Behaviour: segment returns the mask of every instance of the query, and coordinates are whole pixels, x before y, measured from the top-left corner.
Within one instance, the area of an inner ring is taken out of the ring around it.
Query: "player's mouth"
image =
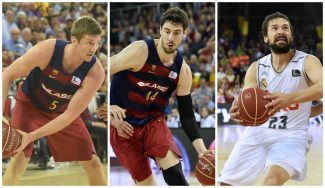
[[[172,48],[176,45],[174,44],[170,43],[166,45],[170,48]]]
[[[278,42],[287,43],[287,38],[283,36],[280,36],[276,38],[275,42]]]

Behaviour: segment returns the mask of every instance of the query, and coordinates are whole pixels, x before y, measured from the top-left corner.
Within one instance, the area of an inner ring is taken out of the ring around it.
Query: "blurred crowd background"
[[[261,31],[262,22],[267,15],[277,12],[280,12],[288,16],[293,26],[294,36],[294,40],[292,48],[308,53],[313,54],[323,62],[323,28],[322,3],[220,3],[218,6],[218,61],[217,79],[218,77],[217,100],[218,104],[231,104],[233,100],[237,97],[243,85],[243,79],[250,64],[270,53],[268,46],[264,43]]]
[[[132,42],[149,38],[159,38],[160,20],[161,14],[169,8],[177,6],[188,12],[190,22],[187,32],[182,44],[179,49],[182,53],[184,59],[191,69],[193,78],[192,91],[192,95],[196,118],[197,121],[201,127],[215,127],[215,3],[201,3],[196,2],[192,3],[111,3],[110,42],[110,57],[119,52]],[[179,116],[177,107],[176,94],[170,99],[167,111],[167,123],[169,127],[176,128],[180,127]]]
[[[70,41],[72,24],[77,19],[83,16],[89,16],[94,18],[101,24],[103,31],[102,38],[98,50],[95,54],[100,61],[107,72],[107,37],[108,30],[107,23],[107,3],[77,2],[64,2],[60,3],[46,2],[4,2],[2,5],[2,66],[3,70],[21,56],[25,54],[28,50],[41,41],[53,38]],[[94,141],[98,153],[103,161],[107,155],[107,124],[99,121],[95,115],[96,109],[98,106],[107,101],[107,78],[89,106],[81,116],[85,123]],[[12,111],[15,103],[15,95],[18,84],[24,81],[24,77],[16,80],[11,87],[4,112],[4,116],[10,120]],[[42,158],[47,158],[47,156],[42,156]],[[45,148],[38,148],[41,150]],[[41,164],[46,166],[47,164]]]

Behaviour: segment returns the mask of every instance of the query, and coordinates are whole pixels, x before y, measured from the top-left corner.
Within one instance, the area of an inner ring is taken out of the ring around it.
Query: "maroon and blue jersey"
[[[70,42],[61,40],[57,40],[55,46],[54,52],[49,64],[43,71],[38,67],[34,68],[29,74],[24,82],[22,86],[22,90],[33,103],[40,109],[51,112],[64,112],[66,109],[70,100],[75,93],[81,86],[84,79],[91,67],[95,64],[96,60],[95,56],[92,57],[91,61],[87,62],[83,62],[73,73],[68,73],[64,72],[62,63],[63,59],[65,46]]]
[[[173,64],[169,67],[164,66],[161,62],[153,39],[144,40],[148,46],[148,57],[143,67],[137,72],[126,70],[114,74],[111,82],[110,97],[110,104],[119,106],[120,107],[126,109],[126,121],[134,126],[142,126],[146,124],[154,118],[166,114],[165,110],[168,104],[169,99],[176,89],[183,60],[181,53],[177,49],[177,54]]]

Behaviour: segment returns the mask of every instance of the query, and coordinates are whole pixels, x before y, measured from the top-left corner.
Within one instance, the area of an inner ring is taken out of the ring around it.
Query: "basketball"
[[[196,165],[195,173],[198,180],[202,185],[210,186],[211,185],[215,185],[215,155],[213,154],[204,154],[199,160]]]
[[[9,158],[14,155],[13,151],[20,147],[22,139],[20,134],[19,134],[15,128],[13,128],[6,123],[7,122],[2,121],[2,158],[5,159]]]
[[[271,117],[268,113],[269,109],[266,109],[265,106],[268,103],[272,101],[270,100],[263,99],[263,96],[267,95],[268,93],[267,91],[257,88],[250,88],[243,90],[240,94],[238,98],[239,115],[239,119],[243,120],[243,122],[241,122],[241,125],[248,126],[258,126],[264,123]]]

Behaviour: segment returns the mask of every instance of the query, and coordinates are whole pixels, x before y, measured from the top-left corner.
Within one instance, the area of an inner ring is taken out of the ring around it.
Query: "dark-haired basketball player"
[[[160,39],[150,39],[134,42],[121,51],[120,53],[111,57],[110,73],[113,77],[111,82],[110,105],[111,122],[110,135],[111,145],[118,159],[129,172],[137,185],[154,185],[155,183],[149,163],[149,157],[154,159],[163,172],[164,179],[168,185],[189,185],[184,177],[180,161],[181,156],[172,135],[165,122],[165,109],[173,92],[176,91],[181,122],[184,130],[194,146],[199,155],[208,152],[199,133],[194,115],[190,91],[192,82],[192,76],[190,68],[184,61],[181,53],[177,50],[181,43],[188,25],[188,15],[182,10],[178,8],[171,8],[162,14],[160,22]]]
[[[243,134],[237,143],[226,163],[219,179],[222,185],[252,185],[264,170],[263,185],[281,185],[290,179],[303,181],[306,173],[306,154],[309,148],[311,141],[311,136],[308,132],[309,119],[310,115],[315,115],[315,113],[311,113],[311,101],[320,99],[323,95],[322,66],[320,62],[315,56],[296,50],[291,49],[292,36],[293,30],[291,23],[288,17],[278,12],[266,17],[262,25],[262,33],[264,37],[264,41],[269,45],[272,53],[260,59],[252,64],[246,73],[244,88],[260,88],[268,90],[271,94],[265,97],[273,101],[265,106],[274,108],[269,113],[274,115],[265,123],[258,127],[248,127]],[[235,101],[230,110],[232,119],[237,122],[241,121],[238,117],[238,107]],[[319,105],[315,111],[321,112]]]
[[[71,32],[72,36],[70,42],[59,40],[47,40],[39,43],[18,59],[3,72],[2,109],[4,108],[4,102],[7,97],[10,84],[15,79],[28,75],[22,86],[18,90],[16,96],[17,101],[13,112],[12,125],[21,131],[22,137],[22,145],[18,150],[16,156],[11,159],[9,166],[3,177],[3,185],[12,185],[16,184],[25,171],[28,163],[32,154],[32,142],[46,136],[50,149],[55,161],[79,161],[87,173],[89,183],[93,185],[107,185],[101,162],[95,153],[94,147],[88,131],[79,116],[87,106],[103,82],[105,74],[104,70],[100,62],[94,55],[98,47],[101,37],[102,29],[98,22],[89,17],[80,17],[73,25]]]

